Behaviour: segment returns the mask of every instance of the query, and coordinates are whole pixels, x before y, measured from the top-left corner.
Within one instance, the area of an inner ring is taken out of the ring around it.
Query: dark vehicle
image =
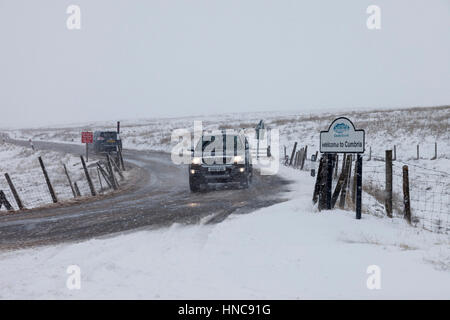
[[[93,138],[93,147],[95,153],[105,153],[114,152],[118,150],[118,148],[122,149],[122,142],[119,135],[116,131],[95,131]]]
[[[237,183],[244,188],[248,188],[253,176],[253,171],[250,151],[247,138],[242,133],[233,133],[221,131],[215,134],[203,134],[202,137],[195,148],[191,150],[193,154],[189,168],[189,178],[190,188],[193,193],[199,191],[202,185],[206,186],[211,183]]]

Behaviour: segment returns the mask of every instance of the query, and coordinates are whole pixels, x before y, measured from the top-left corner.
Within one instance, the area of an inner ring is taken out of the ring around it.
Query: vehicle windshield
[[[117,139],[117,132],[110,131],[112,132],[102,132],[100,133],[100,137],[101,137],[105,139],[115,139],[113,140]]]
[[[202,139],[198,143],[195,149],[196,153],[201,151],[204,156],[227,155],[231,156],[234,155],[241,155],[244,151],[244,147],[241,138],[236,135],[225,135],[220,134],[216,135],[212,135],[202,136]]]

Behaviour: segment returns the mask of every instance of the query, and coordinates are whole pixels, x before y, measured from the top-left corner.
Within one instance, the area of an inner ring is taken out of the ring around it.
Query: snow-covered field
[[[58,201],[73,199],[73,194],[64,171],[63,163],[65,164],[73,184],[77,183],[82,196],[87,196],[91,194],[82,165],[79,157],[73,155],[57,152],[42,150],[32,150],[31,147],[24,147],[6,143],[0,143],[0,190],[3,190],[7,198],[16,211],[18,208],[11,191],[3,174],[8,173],[14,184],[25,207],[29,209],[45,205],[52,203],[52,199],[50,194],[41,168],[37,157],[42,157],[42,158],[58,199]],[[101,186],[95,164],[96,161],[91,161],[86,163],[96,191],[104,193],[110,192],[112,189],[107,189],[104,179]],[[0,212],[7,211],[3,205]]]
[[[450,159],[450,106],[434,108],[417,108],[393,110],[353,111],[334,113],[263,112],[257,113],[241,113],[192,117],[131,120],[121,120],[121,134],[125,148],[136,149],[169,151],[171,144],[171,134],[174,129],[187,128],[192,130],[194,121],[199,120],[203,122],[204,129],[209,130],[221,128],[254,128],[261,118],[265,121],[266,127],[277,128],[280,132],[280,148],[287,146],[289,150],[296,141],[302,145],[307,144],[311,151],[318,150],[319,140],[319,131],[327,129],[333,119],[339,116],[345,116],[352,120],[356,127],[366,130],[366,157],[371,147],[373,156],[384,156],[384,151],[396,145],[397,149],[397,158],[404,161],[416,159],[416,144],[420,145],[421,159],[430,159],[434,154],[434,143],[438,142],[438,158]],[[8,134],[13,138],[78,143],[80,142],[80,132],[84,130],[100,130],[104,129],[115,130],[115,121],[84,124],[77,124],[60,127],[48,127],[42,128],[0,130]]]
[[[220,224],[189,226],[174,225],[165,229],[124,234],[79,243],[1,253],[0,297],[4,299],[17,298],[41,299],[45,298],[69,299],[93,298],[204,299],[224,298],[300,299],[315,298],[336,299],[385,299],[400,298],[450,299],[450,237],[409,227],[402,219],[390,221],[363,214],[363,220],[356,220],[352,212],[339,210],[318,212],[311,204],[311,186],[314,180],[308,173],[288,168],[281,168],[281,174],[296,181],[292,191],[287,196],[292,200],[245,215],[235,214]],[[80,289],[67,289],[66,282],[72,274],[67,274],[67,268],[73,265],[80,267]],[[369,289],[366,282],[371,280],[373,264],[380,269],[380,289]]]
[[[254,128],[261,118],[269,129],[279,129],[279,155],[283,158],[285,145],[289,156],[295,141],[300,147],[308,145],[309,155],[318,151],[319,139],[319,131],[327,129],[333,119],[339,116],[345,116],[352,120],[356,127],[366,130],[366,149],[363,168],[364,202],[370,204],[370,212],[379,215],[383,212],[383,202],[380,195],[384,189],[385,177],[384,162],[378,161],[384,159],[385,150],[396,148],[396,160],[394,164],[394,214],[402,216],[402,166],[408,163],[410,180],[412,212],[415,225],[439,232],[450,232],[450,158],[450,106],[431,108],[417,108],[393,110],[351,111],[338,113],[312,113],[276,112],[225,114],[219,116],[183,117],[179,118],[128,120],[121,121],[121,134],[125,148],[144,150],[159,150],[169,152],[176,142],[170,141],[173,130],[183,128],[193,130],[194,120],[202,120],[204,130],[236,128]],[[106,122],[60,127],[7,130],[2,130],[13,138],[79,143],[81,130],[115,129],[115,122]],[[435,142],[438,147],[437,160],[430,160],[434,155]],[[417,152],[417,145],[419,145],[420,159],[416,160]]]
[[[0,298],[61,298],[65,299],[92,298],[123,298],[176,299],[249,298],[296,299],[317,298],[384,299],[401,298],[450,299],[450,235],[412,227],[399,217],[385,219],[383,203],[377,196],[384,184],[384,151],[396,145],[397,159],[394,163],[394,195],[401,192],[401,167],[405,163],[409,164],[413,213],[423,221],[419,214],[441,213],[448,220],[450,204],[447,196],[450,179],[450,107],[430,109],[413,109],[392,111],[351,112],[344,114],[305,114],[283,113],[237,114],[209,117],[122,121],[122,137],[126,148],[171,151],[170,135],[173,129],[192,128],[194,120],[203,120],[205,129],[252,127],[262,118],[267,126],[280,130],[280,156],[286,146],[289,154],[295,141],[301,146],[308,145],[309,155],[318,149],[320,129],[325,131],[335,116],[346,115],[360,128],[366,129],[367,150],[372,147],[372,159],[368,162],[368,152],[364,155],[363,176],[366,187],[363,194],[363,219],[356,220],[352,211],[336,210],[318,212],[311,202],[314,180],[308,172],[280,166],[279,174],[295,181],[288,195],[289,201],[243,215],[236,213],[219,224],[202,224],[194,226],[173,225],[169,228],[120,234],[78,243],[0,253],[0,265],[4,275],[0,277]],[[79,132],[83,129],[94,130],[109,127],[106,123],[83,126],[75,125],[62,128],[41,128],[5,131],[10,137],[24,139],[28,138],[79,143]],[[81,273],[81,289],[69,290],[66,285],[68,277],[67,268],[72,265],[80,266]],[[375,265],[380,272],[380,289],[368,289],[367,282]],[[438,160],[430,160],[434,153],[434,142],[438,142]],[[416,144],[420,145],[421,159],[415,160]],[[400,212],[396,200],[394,208],[399,216]],[[314,167],[318,163],[308,162],[308,166]]]

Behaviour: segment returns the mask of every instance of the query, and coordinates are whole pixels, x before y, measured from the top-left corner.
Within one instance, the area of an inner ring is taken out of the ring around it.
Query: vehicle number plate
[[[212,166],[214,167],[210,167],[209,166],[208,171],[218,172],[216,171],[224,171],[226,170],[225,166]]]

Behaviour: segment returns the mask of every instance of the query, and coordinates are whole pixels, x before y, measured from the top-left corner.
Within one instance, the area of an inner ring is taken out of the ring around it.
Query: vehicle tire
[[[242,180],[241,179],[240,185],[242,188],[247,189],[249,187],[250,183],[250,178],[248,173]]]
[[[200,190],[200,184],[192,179],[190,179],[189,182],[191,192],[199,192]]]

